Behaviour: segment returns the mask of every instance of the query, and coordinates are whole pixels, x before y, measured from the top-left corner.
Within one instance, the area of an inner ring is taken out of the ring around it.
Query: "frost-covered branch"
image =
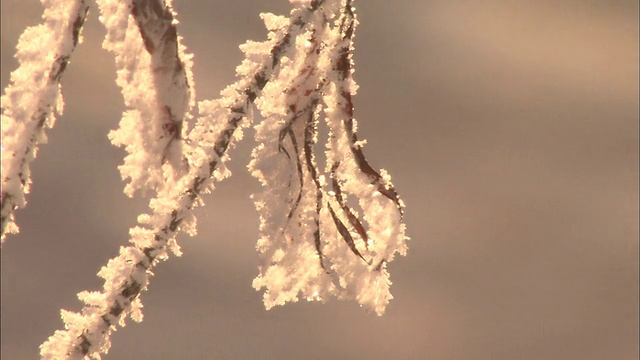
[[[250,169],[267,189],[253,197],[261,217],[261,237],[257,246],[264,261],[253,287],[266,289],[264,300],[267,308],[304,297],[310,300],[323,300],[330,296],[355,300],[381,315],[391,297],[386,265],[398,253],[406,253],[402,203],[385,171],[376,171],[365,158],[362,149],[364,142],[357,137],[352,98],[357,88],[353,78],[353,38],[356,22],[352,0],[289,0],[296,5],[289,18],[261,13],[270,34],[265,42],[248,42],[240,47],[247,57],[237,69],[237,82],[222,91],[220,100],[199,102],[199,115],[192,129],[186,128],[195,99],[190,56],[186,54],[176,29],[177,20],[169,0],[97,0],[107,35],[103,46],[115,54],[118,80],[127,108],[118,129],[110,134],[113,144],[125,146],[128,154],[120,168],[122,177],[130,180],[124,191],[130,196],[137,190],[150,190],[155,194],[149,204],[149,213],[138,216],[138,225],[130,230],[130,243],[97,274],[104,279],[103,290],[77,294],[84,306],[80,312],[61,311],[66,330],[59,330],[40,346],[42,359],[75,359],[98,358],[109,350],[111,333],[129,317],[136,321],[142,321],[140,294],[147,289],[153,268],[173,254],[181,255],[176,239],[179,231],[192,235],[197,231],[193,209],[202,204],[201,195],[212,190],[215,183],[231,175],[226,168],[227,154],[250,124],[251,108],[255,102],[265,119],[256,129],[258,143]],[[77,42],[88,7],[80,0],[47,0],[44,25],[25,30],[17,49],[22,67],[12,74],[12,83],[3,98],[2,137],[2,234],[16,230],[12,211],[24,205],[29,183],[29,162],[34,158],[38,142],[44,142],[44,127],[53,123],[53,108],[60,110],[59,79]],[[322,116],[330,131],[326,151],[326,169],[320,170],[317,159],[318,124]],[[32,44],[53,43],[42,55]]]
[[[267,287],[264,299],[267,308],[295,299],[301,292],[306,298],[321,297],[319,289],[332,287],[330,278],[326,276],[321,247],[320,218],[323,194],[312,148],[317,140],[315,132],[318,119],[319,92],[324,87],[322,68],[329,64],[323,51],[331,17],[337,14],[336,1],[328,1],[308,27],[296,40],[295,54],[286,60],[274,80],[267,85],[257,104],[265,120],[255,128],[258,145],[253,152],[253,159],[249,166],[252,173],[264,187],[263,192],[252,195],[261,218],[260,232],[261,236],[257,246],[265,264],[260,267],[260,275],[253,281],[256,289]]]
[[[340,274],[341,283],[347,284],[345,291],[348,297],[354,296],[359,303],[373,309],[379,314],[383,313],[387,303],[392,297],[389,288],[390,282],[386,264],[394,259],[395,254],[405,255],[407,250],[403,211],[404,205],[391,182],[390,177],[384,170],[376,171],[367,161],[362,150],[365,141],[359,140],[356,134],[357,126],[352,98],[358,88],[352,77],[353,71],[353,38],[357,22],[351,0],[346,0],[347,4],[339,27],[342,34],[338,43],[331,47],[332,70],[329,76],[330,81],[323,98],[325,105],[326,122],[330,130],[330,135],[327,147],[327,169],[331,178],[332,191],[329,192],[335,202],[335,208],[341,209],[352,236],[359,239],[363,246],[367,266],[361,262],[354,262],[343,256],[335,256],[334,267]],[[352,250],[354,245],[338,223],[333,206],[328,206],[331,216],[336,222],[336,228]],[[347,197],[352,197],[358,200],[358,204],[363,213],[362,219],[348,204]],[[332,234],[331,227],[327,233]],[[366,232],[362,224],[367,226]]]
[[[30,164],[36,156],[38,145],[47,141],[45,129],[53,126],[55,119],[54,111],[60,114],[64,105],[60,91],[60,80],[69,62],[72,52],[81,40],[80,32],[89,8],[84,0],[41,0],[44,6],[43,23],[26,29],[18,41],[16,57],[20,67],[11,74],[11,82],[1,99],[2,107],[1,137],[2,141],[2,179],[0,219],[0,234],[3,243],[7,234],[19,232],[14,217],[15,210],[26,206],[26,197],[31,183]]]
[[[275,80],[266,87],[257,104],[266,120],[257,127],[256,138],[259,144],[255,150],[250,168],[266,189],[253,197],[261,217],[261,236],[257,247],[264,262],[254,283],[256,289],[266,288],[264,301],[267,308],[304,298],[308,300],[323,300],[331,296],[347,299],[355,299],[363,306],[381,315],[392,296],[389,291],[390,280],[385,266],[397,253],[406,254],[406,239],[402,218],[403,204],[385,172],[378,172],[367,162],[362,150],[364,142],[357,139],[352,99],[357,86],[353,80],[352,43],[356,22],[352,0],[328,1],[307,31],[297,42],[296,55],[282,67]],[[317,167],[314,152],[320,101],[325,107],[323,111],[330,133],[326,154],[327,169],[324,175]],[[357,199],[362,217],[349,204],[349,198]],[[331,179],[331,191],[326,187],[326,176]]]
[[[131,197],[136,190],[154,190],[169,179],[173,181],[184,173],[182,138],[186,120],[194,103],[194,84],[191,68],[191,55],[186,54],[177,31],[175,13],[164,0],[97,0],[101,14],[100,19],[108,31],[103,46],[115,54],[117,71],[117,84],[121,87],[126,107],[119,128],[108,135],[115,145],[124,146],[128,153],[123,164],[119,168],[123,179],[131,179],[125,188],[125,193]]]
[[[291,19],[285,22],[275,20],[274,16],[264,16],[271,33],[268,41],[262,44],[267,50],[259,55],[249,56],[238,69],[239,80],[222,92],[222,99],[215,101],[205,101],[200,104],[201,116],[186,140],[187,146],[184,154],[188,160],[188,173],[173,183],[162,184],[158,189],[156,197],[150,201],[151,214],[143,214],[138,219],[140,226],[131,229],[131,245],[121,248],[119,256],[111,260],[98,274],[105,279],[103,290],[98,292],[83,292],[77,295],[86,304],[80,313],[62,311],[66,330],[59,330],[40,346],[42,359],[81,359],[87,357],[99,357],[101,353],[106,353],[110,346],[110,336],[118,324],[123,326],[126,317],[130,316],[138,322],[142,319],[140,295],[147,288],[153,267],[168,257],[170,250],[177,255],[181,253],[175,239],[178,232],[195,233],[195,219],[191,210],[201,202],[200,195],[212,189],[215,180],[221,180],[230,175],[223,163],[233,142],[241,137],[241,128],[248,125],[247,117],[250,106],[271,78],[292,45],[292,41],[324,0],[319,0],[293,10]]]

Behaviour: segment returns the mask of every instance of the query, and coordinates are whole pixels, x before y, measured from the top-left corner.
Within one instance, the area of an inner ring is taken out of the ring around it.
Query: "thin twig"
[[[11,83],[5,90],[5,94],[2,99],[2,189],[0,197],[0,235],[3,243],[7,234],[18,230],[14,222],[14,211],[26,206],[25,195],[29,192],[30,178],[30,164],[35,157],[39,144],[47,141],[44,128],[53,126],[53,112],[57,106],[60,80],[80,39],[80,33],[88,11],[88,6],[84,0],[77,0],[67,5],[69,11],[61,15],[56,11],[45,8],[43,25],[25,30],[50,38],[46,41],[42,39],[43,43],[50,41],[58,41],[58,48],[49,52],[43,51],[35,61],[31,55],[21,59],[19,55],[20,67],[12,73]],[[28,45],[23,42],[33,39],[21,39],[18,45],[18,55]],[[54,61],[48,66],[41,66],[50,54]],[[35,83],[34,79],[45,79]]]

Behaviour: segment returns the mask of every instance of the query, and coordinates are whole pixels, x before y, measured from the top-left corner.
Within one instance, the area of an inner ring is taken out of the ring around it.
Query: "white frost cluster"
[[[107,352],[110,346],[110,336],[118,325],[124,325],[124,319],[129,316],[138,321],[142,320],[140,293],[145,291],[154,266],[168,258],[170,252],[180,256],[180,250],[175,238],[179,231],[195,234],[195,220],[192,209],[201,204],[200,195],[212,189],[215,181],[219,181],[229,176],[229,172],[224,165],[227,151],[242,137],[242,129],[251,122],[250,106],[280,64],[280,60],[291,46],[287,35],[296,33],[312,14],[308,11],[299,8],[286,23],[281,18],[269,17],[274,30],[266,43],[249,45],[244,49],[254,48],[254,52],[238,69],[238,81],[221,92],[222,98],[215,101],[204,101],[199,104],[199,118],[192,130],[186,134],[183,154],[186,162],[185,174],[172,181],[166,181],[156,188],[156,196],[150,202],[150,213],[139,216],[138,221],[139,225],[130,230],[131,245],[121,248],[120,254],[109,262],[98,274],[106,281],[101,292],[82,292],[78,296],[86,304],[79,313],[62,311],[66,329],[57,331],[41,347],[41,356],[45,359],[81,359],[85,356],[95,358]]]
[[[231,175],[225,164],[228,152],[242,137],[242,132],[252,121],[251,107],[255,103],[265,119],[256,128],[257,145],[249,168],[266,189],[253,197],[261,219],[261,236],[257,246],[263,262],[253,285],[257,289],[265,288],[264,301],[267,308],[302,299],[323,301],[331,296],[355,300],[364,307],[382,315],[391,297],[387,265],[397,253],[406,254],[406,239],[402,215],[404,206],[385,171],[374,171],[362,154],[363,141],[357,139],[352,99],[357,87],[353,79],[352,40],[356,22],[352,0],[290,0],[295,5],[289,18],[261,13],[269,33],[266,42],[248,42],[240,47],[247,57],[236,70],[238,81],[222,91],[219,100],[200,102],[198,119],[190,130],[186,125],[194,99],[190,57],[186,55],[177,33],[175,15],[168,0],[97,0],[108,35],[103,46],[116,54],[117,77],[127,108],[118,130],[109,135],[114,143],[125,146],[129,154],[120,168],[123,178],[131,180],[124,191],[131,196],[136,190],[152,190],[155,196],[150,200],[148,213],[138,216],[138,225],[130,230],[130,244],[98,272],[104,280],[103,290],[77,294],[84,306],[79,312],[61,311],[65,329],[56,331],[40,348],[43,360],[99,358],[111,348],[110,335],[129,318],[142,321],[141,293],[146,290],[154,267],[171,255],[182,255],[175,238],[180,231],[193,235],[197,229],[193,209],[202,204],[201,195],[212,190],[215,183]],[[60,42],[45,52],[49,66],[33,59],[39,51],[29,48],[32,39],[50,39],[43,29],[27,30],[19,47],[20,69],[11,75],[13,83],[3,100],[3,143],[11,150],[3,153],[3,218],[5,214],[5,195],[17,199],[10,208],[23,204],[28,182],[28,164],[44,134],[33,125],[33,119],[52,122],[51,110],[59,99],[57,79],[42,80],[57,56],[70,54],[69,19],[83,19],[87,9],[82,1],[49,1],[45,18],[60,36]],[[317,163],[318,123],[323,117],[330,132],[325,154],[326,168],[321,171]],[[34,98],[27,90],[30,82],[41,85]],[[26,160],[14,161],[20,152],[27,154]],[[79,31],[82,23],[71,28]]]
[[[264,301],[267,308],[303,298],[309,300],[326,300],[330,295],[343,299],[354,299],[366,308],[382,315],[391,297],[389,275],[385,267],[397,253],[406,254],[405,226],[402,219],[403,205],[385,171],[375,171],[365,159],[361,149],[364,142],[357,139],[351,96],[355,93],[356,85],[352,78],[352,38],[356,23],[351,0],[324,1],[314,17],[296,37],[294,51],[282,60],[282,67],[265,88],[257,103],[264,119],[256,128],[257,145],[249,169],[265,188],[253,196],[261,221],[261,237],[257,244],[263,263],[253,285],[257,289],[265,288]],[[316,163],[317,123],[323,114],[330,132],[326,153],[326,169],[321,172]],[[356,199],[359,210],[351,208]]]
[[[106,354],[111,346],[110,337],[111,333],[116,330],[116,325],[125,326],[125,320],[128,315],[136,322],[142,321],[142,304],[139,298],[128,294],[127,291],[133,292],[136,288],[139,292],[147,287],[149,274],[143,267],[134,265],[146,262],[146,256],[138,249],[131,247],[122,247],[119,256],[113,259],[97,274],[105,280],[103,292],[90,292],[84,291],[78,294],[78,298],[86,304],[80,313],[65,310],[61,310],[61,316],[65,326],[65,330],[57,330],[40,348],[41,359],[46,360],[80,360],[89,358],[100,359],[100,353]]]
[[[61,311],[66,330],[58,330],[41,347],[41,359],[73,359],[98,358],[109,351],[111,333],[129,317],[136,321],[142,321],[140,294],[145,291],[154,265],[168,258],[170,251],[179,256],[181,251],[175,239],[178,231],[195,234],[195,219],[191,210],[201,202],[197,195],[211,187],[209,163],[200,161],[200,166],[189,167],[186,157],[195,151],[184,151],[178,142],[184,135],[169,136],[174,129],[165,125],[175,123],[181,126],[193,101],[189,85],[193,83],[190,73],[190,62],[180,60],[186,58],[175,31],[175,21],[166,20],[176,15],[161,1],[99,1],[103,21],[108,31],[105,46],[116,53],[116,62],[119,67],[118,77],[127,105],[132,107],[127,114],[150,115],[138,124],[121,125],[120,132],[125,132],[125,138],[113,137],[127,143],[128,149],[142,153],[138,158],[128,157],[123,168],[130,166],[140,167],[132,172],[122,171],[133,180],[128,190],[152,188],[157,195],[150,202],[150,213],[138,216],[139,225],[130,230],[131,245],[122,247],[118,256],[111,260],[98,274],[104,281],[103,290],[98,292],[81,292],[77,297],[86,304],[80,312]],[[175,156],[179,153],[179,165],[184,161],[184,166],[175,171]],[[221,169],[215,169],[214,176],[222,179]],[[122,128],[131,125],[127,131]]]
[[[123,179],[131,179],[125,188],[125,193],[131,197],[137,190],[154,190],[167,181],[173,181],[184,174],[182,137],[186,129],[186,122],[191,108],[194,104],[193,78],[191,70],[191,55],[186,54],[175,27],[175,14],[169,5],[161,6],[159,1],[121,0],[98,0],[101,21],[108,31],[102,47],[115,54],[117,73],[116,83],[121,87],[126,108],[118,129],[110,133],[109,137],[115,145],[124,146],[128,154],[125,158],[124,164],[119,167]]]
[[[1,165],[2,187],[1,222],[0,226],[1,238],[4,242],[7,233],[16,233],[18,228],[14,221],[14,211],[26,205],[25,195],[29,192],[31,182],[30,165],[37,153],[37,148],[40,143],[46,143],[47,139],[44,129],[54,126],[55,112],[62,113],[63,101],[60,92],[60,78],[65,69],[74,48],[81,39],[79,32],[87,12],[87,6],[83,0],[43,0],[44,10],[42,24],[25,29],[18,42],[16,57],[19,62],[19,68],[11,73],[10,85],[6,88],[1,100],[2,107],[1,126],[2,156]]]
[[[319,236],[317,198],[320,193],[315,177],[308,171],[307,163],[313,166],[309,146],[315,143],[315,131],[317,97],[309,96],[316,92],[319,81],[320,45],[318,41],[323,36],[324,25],[323,17],[319,15],[307,26],[320,29],[317,33],[302,32],[295,39],[295,46],[291,54],[281,60],[282,66],[277,76],[266,86],[256,104],[265,118],[256,128],[256,139],[259,145],[253,150],[253,161],[248,165],[252,173],[266,189],[261,193],[252,195],[261,216],[261,237],[256,246],[269,266],[263,266],[261,273],[254,281],[255,288],[268,287],[264,297],[267,308],[290,301],[296,301],[299,294],[307,298],[326,297],[333,288],[330,277],[326,277],[316,247],[316,240]]]

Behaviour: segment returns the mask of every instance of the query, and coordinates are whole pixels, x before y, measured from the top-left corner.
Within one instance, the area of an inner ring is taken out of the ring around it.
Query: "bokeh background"
[[[362,311],[354,302],[298,303],[265,311],[259,294],[250,285],[259,264],[255,248],[259,220],[248,196],[260,187],[245,169],[253,143],[252,131],[232,154],[232,178],[222,183],[199,210],[199,236],[178,238],[185,254],[157,266],[149,291],[143,295],[145,321],[139,324],[130,321],[113,336],[113,348],[105,359],[465,359],[629,360],[638,358],[638,1],[367,0],[357,2],[360,24],[356,39],[356,78],[361,86],[356,101],[361,137],[367,139],[366,153],[375,166],[388,169],[407,205],[406,219],[411,240],[409,255],[390,264],[395,298],[382,318]],[[2,250],[2,360],[37,359],[38,345],[62,325],[59,308],[80,310],[76,292],[102,288],[96,273],[128,240],[128,230],[146,207],[146,200],[125,198],[117,169],[125,152],[109,144],[106,134],[117,126],[124,106],[115,81],[113,56],[100,48],[104,33],[94,4],[83,32],[85,42],[78,48],[62,81],[66,108],[32,166],[34,183],[27,208],[16,214],[21,233],[8,239]],[[248,39],[263,40],[267,34],[257,14],[261,12],[289,13],[287,0],[174,0],[181,22],[178,29],[194,58],[198,100],[214,98],[234,77],[234,69],[243,57],[237,46]],[[38,24],[42,6],[36,0],[1,0],[1,83],[3,90],[16,63],[12,57],[19,34],[26,26]]]

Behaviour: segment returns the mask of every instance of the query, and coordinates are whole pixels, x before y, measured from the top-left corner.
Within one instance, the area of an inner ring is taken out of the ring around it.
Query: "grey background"
[[[259,188],[245,169],[253,144],[251,131],[232,155],[232,178],[222,183],[199,211],[199,236],[178,238],[185,255],[159,265],[143,298],[145,321],[117,330],[108,359],[581,359],[638,359],[638,3],[634,1],[491,1],[371,0],[357,2],[360,25],[356,39],[356,78],[361,87],[355,102],[361,137],[369,140],[365,151],[374,165],[389,170],[407,205],[406,219],[411,240],[409,255],[390,264],[394,298],[383,317],[367,314],[353,302],[299,303],[264,311],[260,294],[251,288],[258,260],[254,249],[259,221],[248,195]],[[76,292],[101,288],[96,272],[127,242],[129,229],[147,205],[143,200],[125,198],[117,169],[125,152],[110,145],[106,133],[118,125],[123,105],[115,80],[113,56],[100,48],[104,32],[93,6],[84,31],[84,42],[77,50],[62,82],[66,108],[33,165],[33,185],[26,209],[16,213],[22,232],[9,238],[2,250],[2,359],[37,359],[38,345],[62,325],[58,309],[80,310]],[[236,46],[248,39],[261,40],[266,36],[258,12],[289,13],[287,0],[203,1],[175,0],[184,42],[195,56],[195,75],[198,100],[214,98],[232,79],[242,55]],[[16,66],[12,53],[23,27],[37,23],[42,9],[36,0],[2,0],[2,89]]]

